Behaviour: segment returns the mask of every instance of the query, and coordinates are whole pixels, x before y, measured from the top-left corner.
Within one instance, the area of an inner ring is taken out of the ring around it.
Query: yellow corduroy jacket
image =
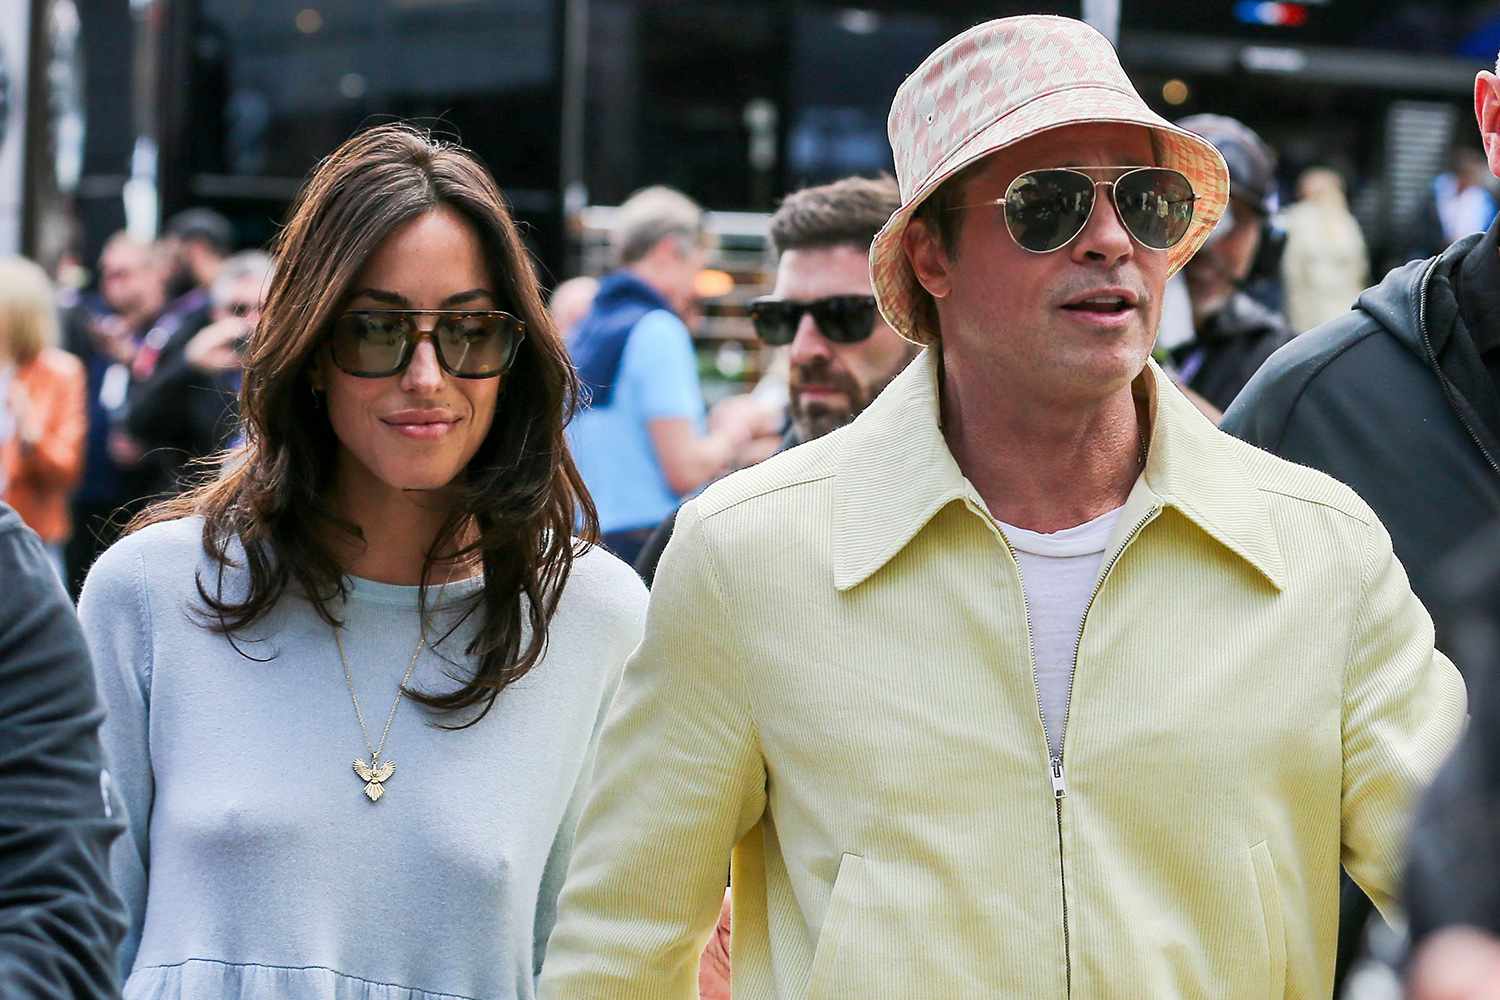
[[[1466,696],[1370,507],[1330,477],[1276,458],[1220,433],[1151,365],[1135,386],[1149,397],[1152,428],[1148,463],[1125,508],[1083,623],[1061,760],[1050,760],[1034,680],[1027,608],[1015,559],[1002,533],[948,451],[939,426],[938,364],[925,352],[849,427],[722,481],[685,506],[657,576],[644,635],[612,709],[540,982],[543,1000],[691,1000],[699,951],[715,921],[732,850],[734,995],[741,1000],[918,998],[1328,998],[1331,988],[1340,864],[1389,913],[1413,797],[1457,740]]]

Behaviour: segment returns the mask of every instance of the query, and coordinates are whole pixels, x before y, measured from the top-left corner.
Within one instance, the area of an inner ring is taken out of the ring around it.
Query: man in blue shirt
[[[597,505],[605,546],[630,563],[656,526],[675,509],[683,497],[727,470],[737,450],[760,430],[748,411],[728,412],[709,429],[690,332],[679,317],[692,300],[694,279],[705,262],[703,211],[685,195],[665,187],[651,187],[634,194],[621,207],[612,240],[619,268],[602,279],[590,313],[580,322],[568,344],[589,398],[569,427],[569,437],[580,472]]]

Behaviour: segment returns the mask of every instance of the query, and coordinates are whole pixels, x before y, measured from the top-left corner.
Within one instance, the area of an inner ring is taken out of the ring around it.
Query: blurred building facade
[[[858,6],[797,0],[78,0],[15,0],[30,13],[23,125],[6,130],[27,140],[20,243],[45,259],[69,239],[88,262],[107,233],[127,223],[141,231],[187,205],[210,205],[231,217],[244,244],[271,237],[301,179],[321,155],[362,124],[400,116],[424,119],[476,149],[495,171],[550,275],[558,280],[586,266],[576,228],[585,207],[613,205],[648,182],[679,186],[713,210],[764,213],[789,189],[890,166],[884,119],[897,84],[936,44],[977,20],[1025,11],[1099,16],[1095,0],[1053,2],[865,0]],[[1404,252],[1424,194],[1457,139],[1473,142],[1468,113],[1474,71],[1492,63],[1500,40],[1500,14],[1493,3],[1451,0],[1204,4],[1195,0],[1121,0],[1113,13],[1123,60],[1148,100],[1170,117],[1210,110],[1242,118],[1281,150],[1285,185],[1304,167],[1323,162],[1343,171],[1380,265]]]

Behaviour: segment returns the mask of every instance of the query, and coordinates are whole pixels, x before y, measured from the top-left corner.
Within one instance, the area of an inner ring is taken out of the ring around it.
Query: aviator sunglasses
[[[1028,171],[1014,178],[1002,198],[961,207],[1003,206],[1006,225],[1017,246],[1032,253],[1048,253],[1065,247],[1086,227],[1096,203],[1096,189],[1102,185],[1108,187],[1118,218],[1131,237],[1148,249],[1165,250],[1175,246],[1188,233],[1194,214],[1195,195],[1190,180],[1177,170],[1160,167],[1090,167],[1091,171],[1120,172],[1114,180],[1097,180],[1081,169],[1051,168]]]
[[[750,318],[760,340],[770,346],[783,346],[792,343],[804,312],[811,314],[822,335],[832,343],[851,344],[866,340],[873,332],[876,314],[875,297],[868,295],[840,295],[805,301],[799,301],[765,297],[754,300],[749,305]]]
[[[514,360],[526,323],[509,313],[496,310],[387,310],[354,310],[343,313],[334,321],[328,340],[333,362],[348,375],[364,378],[381,378],[399,374],[407,368],[419,342],[426,336],[432,340],[439,365],[447,374],[460,378],[477,379],[502,375]],[[437,317],[431,332],[420,330],[415,323],[420,316]]]

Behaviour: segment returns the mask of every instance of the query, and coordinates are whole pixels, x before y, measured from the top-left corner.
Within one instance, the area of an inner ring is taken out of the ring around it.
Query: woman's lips
[[[416,440],[434,440],[446,435],[458,422],[453,418],[417,417],[419,418],[385,418],[382,422],[402,436]]]

